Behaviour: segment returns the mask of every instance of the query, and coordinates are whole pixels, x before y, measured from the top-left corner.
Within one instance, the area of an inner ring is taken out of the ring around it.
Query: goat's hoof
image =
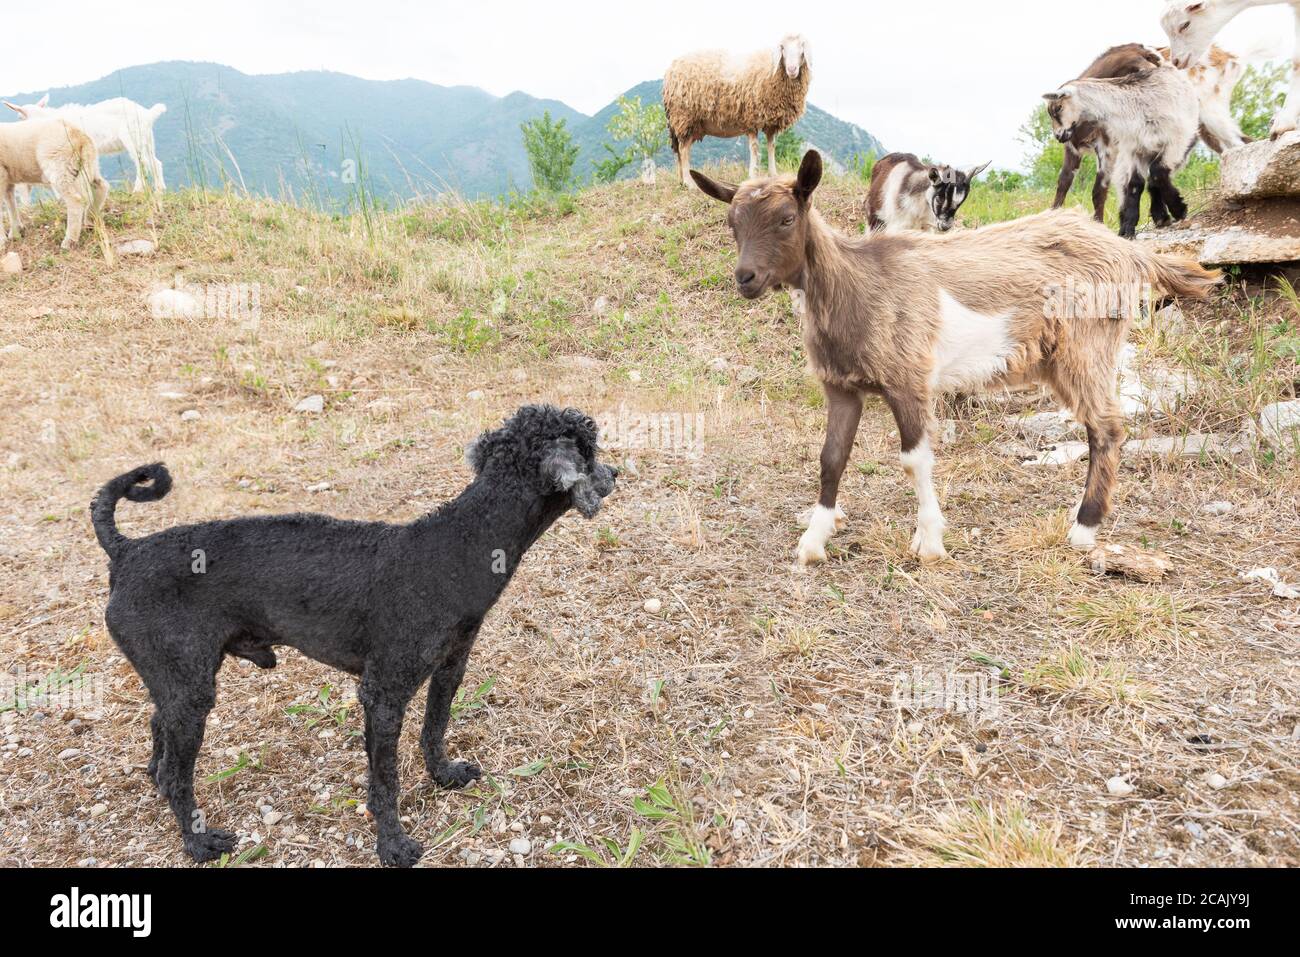
[[[401,834],[394,837],[388,838],[380,837],[378,843],[378,855],[383,865],[392,867],[411,868],[420,860],[424,852],[423,846],[405,834]]]
[[[825,542],[806,534],[800,541],[796,554],[798,566],[807,567],[825,563],[828,559]]]
[[[1297,128],[1293,125],[1288,127],[1276,127],[1270,130],[1270,140],[1276,140],[1287,133],[1294,132]]]
[[[438,786],[448,789],[459,789],[482,777],[481,769],[472,763],[464,761],[443,761],[430,770],[431,777]]]
[[[1089,551],[1096,547],[1096,541],[1097,527],[1090,528],[1076,523],[1072,525],[1068,535],[1068,542],[1072,548],[1082,551]]]
[[[919,560],[922,564],[931,565],[945,561],[949,557],[941,537],[936,542],[918,530],[913,538],[908,550],[909,555]]]
[[[201,833],[184,835],[184,848],[196,863],[203,863],[219,859],[224,855],[232,853],[236,845],[236,834],[227,830],[214,828]]]

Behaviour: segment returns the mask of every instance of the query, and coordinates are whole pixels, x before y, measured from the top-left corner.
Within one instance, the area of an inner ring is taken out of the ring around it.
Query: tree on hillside
[[[642,105],[641,98],[620,97],[618,101],[619,111],[607,123],[607,131],[616,143],[628,143],[621,153],[608,143],[604,146],[610,157],[596,165],[596,179],[602,182],[612,182],[623,169],[635,162],[641,162],[643,182],[655,182],[654,157],[668,145],[667,123],[663,108],[659,104]]]
[[[1247,67],[1232,96],[1231,109],[1244,134],[1255,139],[1266,139],[1269,135],[1273,118],[1283,103],[1289,78],[1287,66],[1276,63],[1266,63]]]
[[[534,180],[535,187],[540,190],[558,193],[567,190],[572,181],[574,167],[579,151],[566,127],[566,119],[554,121],[548,109],[541,118],[528,121],[521,125],[524,143]]]
[[[790,171],[796,171],[801,164],[805,150],[804,141],[791,128],[780,133],[776,139],[776,157],[778,169]]]

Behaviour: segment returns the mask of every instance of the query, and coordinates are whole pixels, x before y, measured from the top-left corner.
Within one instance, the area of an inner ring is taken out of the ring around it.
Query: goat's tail
[[[148,110],[148,114],[151,120],[155,120],[163,114],[167,112],[167,106],[162,103],[156,104]]]
[[[1222,279],[1222,271],[1206,269],[1194,260],[1144,252],[1147,263],[1147,280],[1170,296],[1201,299],[1207,297]]]
[[[172,487],[172,478],[163,464],[158,463],[141,467],[119,476],[103,486],[91,504],[91,515],[96,535],[102,547],[111,559],[115,559],[123,546],[130,540],[118,530],[115,521],[115,511],[117,504],[122,498],[141,503],[157,501],[166,496]]]

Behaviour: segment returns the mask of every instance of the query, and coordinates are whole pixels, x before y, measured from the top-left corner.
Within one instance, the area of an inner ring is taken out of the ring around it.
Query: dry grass
[[[87,680],[104,693],[97,706],[0,709],[0,863],[184,864],[169,814],[145,780],[149,711],[141,685],[103,630],[107,572],[85,510],[102,481],[143,461],[167,460],[178,484],[167,501],[118,512],[127,535],[214,517],[307,510],[357,518],[409,521],[464,485],[463,444],[526,401],[549,400],[603,412],[704,413],[706,432],[698,454],[646,447],[611,452],[624,468],[618,493],[593,525],[569,516],[540,542],[480,635],[449,737],[451,751],[476,760],[492,775],[469,793],[443,794],[426,781],[416,739],[422,702],[414,702],[401,747],[402,809],[430,864],[510,864],[509,839],[530,837],[529,865],[1300,864],[1297,842],[1297,609],[1236,576],[1265,564],[1300,582],[1300,495],[1296,463],[1259,455],[1212,462],[1126,464],[1110,538],[1163,549],[1177,566],[1169,584],[1143,587],[1095,578],[1063,543],[1066,510],[1078,499],[1085,467],[1022,469],[998,403],[956,407],[957,439],[938,453],[952,562],[929,570],[906,558],[915,503],[898,465],[893,425],[879,403],[870,404],[842,497],[849,520],[826,567],[806,574],[791,567],[800,514],[813,502],[824,412],[784,296],[745,304],[728,287],[734,256],[717,206],[666,183],[654,191],[624,184],[583,194],[570,208],[427,207],[373,216],[370,227],[257,200],[172,194],[157,208],[114,195],[106,223],[113,238],[157,237],[159,255],[107,264],[95,249],[59,254],[56,210],[47,206],[19,248],[28,272],[0,286],[0,667],[56,689]],[[213,822],[240,832],[245,863],[262,866],[373,865],[373,829],[357,812],[365,797],[361,723],[351,680],[290,651],[270,673],[228,663],[199,763],[199,802]],[[1175,418],[1136,423],[1139,433],[1239,422],[1261,402],[1292,394],[1299,374],[1284,345],[1297,312],[1283,297],[1242,286],[1145,347],[1144,358],[1184,359],[1210,387]],[[195,284],[259,284],[261,318],[152,319],[142,298],[179,274]],[[985,675],[997,671],[998,707],[976,712],[895,704],[899,678]],[[834,221],[851,226],[862,190],[847,182],[830,184],[819,201]],[[1104,782],[1128,774],[1138,791],[1116,800]],[[325,397],[320,416],[292,412],[310,394]],[[1212,500],[1235,503],[1226,517],[1201,511]],[[1212,771],[1230,782],[1218,792],[1203,783]]]

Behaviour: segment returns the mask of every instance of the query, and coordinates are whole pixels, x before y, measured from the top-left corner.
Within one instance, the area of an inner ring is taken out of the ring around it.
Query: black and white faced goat
[[[949,166],[924,163],[913,154],[891,153],[879,159],[874,167],[868,198],[868,220],[871,231],[897,232],[910,230],[947,232],[954,224],[957,213],[968,197],[972,181],[991,164],[987,163],[967,170]]]
[[[1186,217],[1187,207],[1172,181],[1172,174],[1183,166],[1199,135],[1200,108],[1196,90],[1183,72],[1167,64],[1148,71],[1112,78],[1079,78],[1044,96],[1055,135],[1060,142],[1069,145],[1085,131],[1091,136],[1098,159],[1099,189],[1115,182],[1121,190],[1120,236],[1135,237],[1142,195],[1150,179],[1152,198],[1152,217],[1158,226]]]

